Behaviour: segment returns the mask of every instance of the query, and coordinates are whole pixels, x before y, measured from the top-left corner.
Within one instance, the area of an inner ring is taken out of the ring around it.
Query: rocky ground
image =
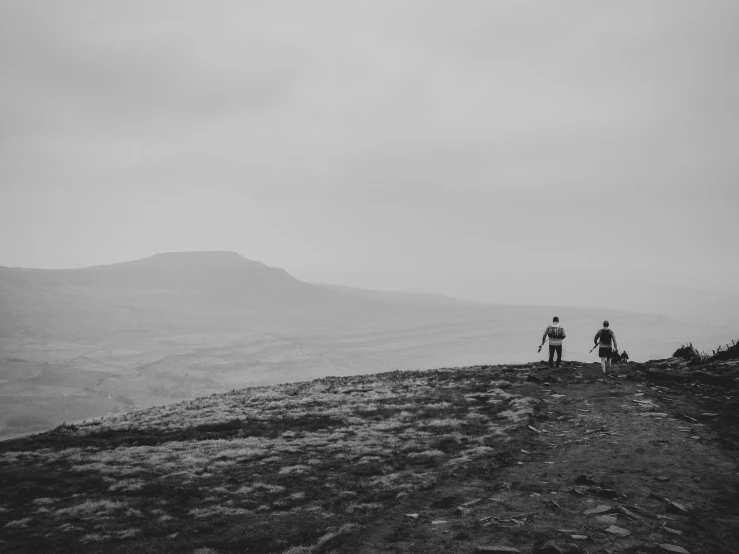
[[[673,358],[618,366],[612,377],[604,378],[599,365],[568,362],[554,371],[540,364],[476,367],[323,379],[307,383],[256,388],[143,411],[0,443],[0,550],[6,552],[185,552],[194,554],[257,553],[305,554],[437,552],[606,553],[655,553],[726,554],[739,552],[739,361],[730,357],[698,364]]]
[[[735,387],[739,369],[736,359],[696,367],[676,358],[654,362],[619,366],[614,378],[603,378],[598,364],[564,363],[564,368],[526,371],[519,375],[533,385],[532,394],[541,400],[541,408],[531,425],[521,429],[504,451],[468,466],[428,490],[410,496],[341,551],[364,553],[438,552],[607,553],[739,553],[739,396]]]

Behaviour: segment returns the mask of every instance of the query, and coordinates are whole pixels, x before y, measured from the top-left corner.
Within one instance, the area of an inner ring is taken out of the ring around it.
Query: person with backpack
[[[596,344],[599,348],[599,356],[601,360],[602,370],[606,376],[610,375],[612,355],[618,352],[617,344],[615,334],[609,327],[609,323],[607,320],[603,322],[603,328],[598,331],[594,338],[594,348]]]
[[[548,326],[542,338],[542,341],[539,352],[547,339],[549,339],[549,367],[554,368],[554,354],[557,353],[557,358],[556,367],[559,367],[561,363],[562,353],[562,343],[566,335],[564,328],[559,324],[559,318],[554,316],[552,325]]]

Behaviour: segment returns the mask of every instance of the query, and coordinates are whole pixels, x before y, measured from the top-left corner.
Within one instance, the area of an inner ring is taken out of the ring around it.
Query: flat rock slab
[[[497,553],[495,552],[504,553],[520,553],[520,550],[512,547],[504,546],[477,546],[474,551],[475,554],[492,553]]]
[[[685,549],[679,546],[668,544],[659,544],[660,548],[665,551],[674,553],[679,554],[689,554],[689,552]]]
[[[617,523],[617,518],[616,516],[606,515],[595,516],[596,521],[600,523],[609,525],[613,525]]]
[[[609,498],[611,499],[616,498],[619,496],[617,491],[613,489],[594,487],[589,490],[598,496],[605,498]]]
[[[614,510],[614,508],[608,505],[600,505],[595,508],[584,511],[584,515],[596,515],[608,513]]]
[[[619,506],[618,510],[623,514],[629,518],[633,519],[634,520],[642,520],[642,517],[622,506]]]
[[[613,525],[612,525],[605,529],[606,532],[619,536],[626,537],[624,536],[628,536],[632,533],[626,529]]]
[[[669,502],[667,506],[668,511],[675,513],[687,515],[689,511],[684,505],[677,502]]]

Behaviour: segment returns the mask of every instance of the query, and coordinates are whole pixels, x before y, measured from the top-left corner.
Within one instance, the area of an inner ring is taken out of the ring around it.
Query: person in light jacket
[[[562,353],[562,347],[563,339],[567,337],[564,329],[559,322],[559,318],[555,316],[553,319],[553,323],[547,327],[542,338],[542,342],[539,351],[547,339],[549,339],[549,367],[554,368],[554,354],[557,353],[556,367],[559,367],[561,363]]]
[[[605,375],[610,375],[612,357],[614,352],[618,352],[615,333],[609,328],[609,323],[607,320],[603,322],[603,328],[596,333],[594,339],[594,346],[598,344],[599,350],[599,356],[601,360],[602,370]]]

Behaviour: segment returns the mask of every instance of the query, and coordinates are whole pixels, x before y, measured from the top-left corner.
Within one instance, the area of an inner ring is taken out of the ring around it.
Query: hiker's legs
[[[550,368],[553,368],[554,361],[554,354],[557,347],[550,344],[549,347],[549,361],[548,363]]]
[[[611,357],[609,356],[607,357],[601,357],[601,361],[602,369],[604,374],[607,375],[610,373],[611,367]]]
[[[561,363],[562,353],[562,345],[558,345],[554,347],[557,354],[556,368],[557,367],[559,367]]]

